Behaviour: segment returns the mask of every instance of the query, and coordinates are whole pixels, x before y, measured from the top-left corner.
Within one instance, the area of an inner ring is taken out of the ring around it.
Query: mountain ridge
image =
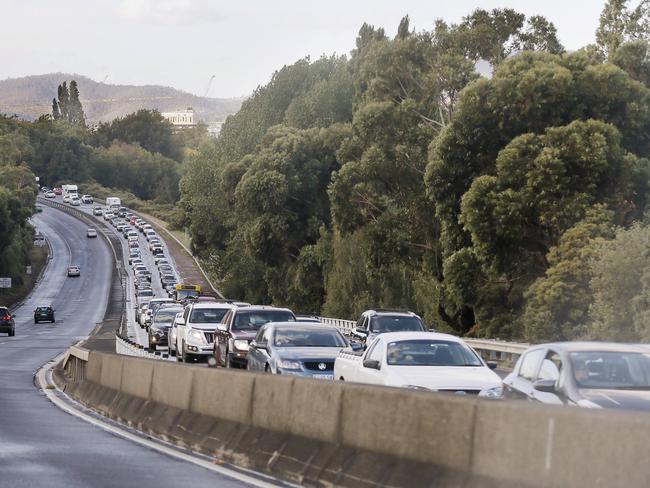
[[[229,115],[239,110],[244,98],[219,98],[201,97],[170,87],[159,85],[135,85],[109,84],[95,81],[83,75],[66,73],[48,73],[0,80],[0,114],[14,115],[27,120],[36,120],[40,115],[51,113],[52,99],[57,97],[57,86],[65,81],[69,83],[73,79],[77,81],[80,93],[80,97],[88,123],[93,124],[110,121],[141,109],[156,109],[162,112],[181,110],[192,107],[195,113],[195,119],[209,124],[221,122]]]

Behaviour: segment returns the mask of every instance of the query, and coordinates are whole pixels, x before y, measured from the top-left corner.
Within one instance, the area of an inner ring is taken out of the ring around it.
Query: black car
[[[160,306],[153,316],[152,321],[148,329],[148,346],[150,351],[154,352],[158,346],[168,346],[168,332],[176,315],[178,313],[183,311],[183,307],[175,304],[174,306]]]
[[[650,411],[650,347],[641,345],[593,342],[567,342],[537,345],[526,350],[518,360],[512,373],[504,379],[504,398],[529,400],[550,404],[575,406],[587,408],[605,408]]]
[[[0,307],[0,333],[8,333],[9,336],[15,336],[15,328],[14,315],[12,315],[7,307]]]
[[[217,366],[240,368],[247,368],[247,355],[249,348],[249,344],[256,336],[261,326],[269,322],[295,322],[295,316],[291,310],[284,308],[279,308],[267,306],[245,306],[233,308],[227,312],[220,323],[216,325],[216,337],[214,344],[213,355]]]
[[[50,306],[39,306],[34,311],[34,323],[38,323],[42,321],[48,321],[54,323],[55,321],[55,313],[54,315],[55,310]]]

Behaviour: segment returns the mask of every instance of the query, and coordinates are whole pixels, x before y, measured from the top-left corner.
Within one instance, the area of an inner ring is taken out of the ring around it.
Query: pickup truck
[[[365,351],[361,354],[344,350],[339,353],[334,366],[334,379],[344,381],[452,393],[464,395],[474,395],[491,398],[500,398],[503,392],[501,379],[492,371],[497,365],[493,363],[487,365],[478,354],[460,339],[454,336],[432,332],[389,332],[378,335]]]

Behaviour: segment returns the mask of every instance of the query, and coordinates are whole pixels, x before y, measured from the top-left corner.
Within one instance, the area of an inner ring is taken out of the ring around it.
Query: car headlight
[[[300,362],[296,361],[284,360],[278,360],[277,362],[277,366],[282,369],[295,370],[301,369],[301,365]]]
[[[233,343],[234,348],[239,350],[242,351],[248,351],[249,349],[249,344],[247,340],[234,340]]]
[[[199,343],[200,344],[206,344],[206,342],[203,333],[197,330],[190,330],[188,334],[188,340],[191,340]]]
[[[416,385],[407,385],[404,387],[411,389],[425,391],[431,391],[431,389],[424,387]]]
[[[479,394],[480,397],[493,398],[501,398],[503,395],[503,389],[502,385],[497,387],[493,387],[485,390],[482,390]]]

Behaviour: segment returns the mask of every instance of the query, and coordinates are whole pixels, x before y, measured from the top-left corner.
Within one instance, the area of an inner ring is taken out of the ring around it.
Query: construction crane
[[[206,90],[205,89],[204,97],[207,97],[209,91],[212,83],[215,78],[215,75],[212,75],[209,80]]]

